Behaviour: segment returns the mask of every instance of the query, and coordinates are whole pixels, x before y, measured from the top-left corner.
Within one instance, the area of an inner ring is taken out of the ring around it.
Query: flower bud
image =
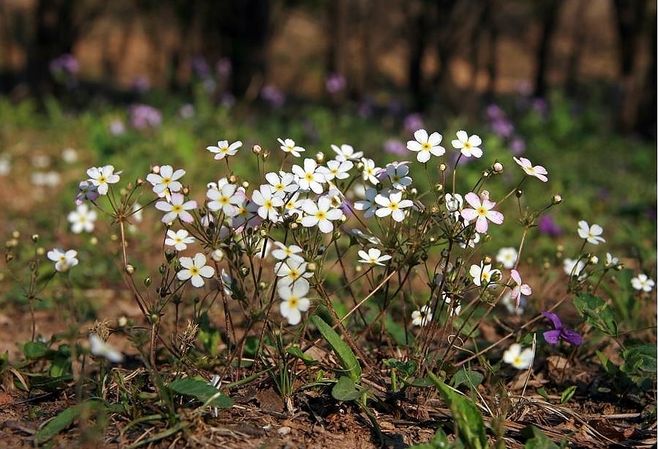
[[[492,262],[492,260],[490,256],[485,256],[483,260],[483,263],[486,264],[491,264]]]
[[[167,266],[165,264],[161,264],[158,270],[160,274],[164,274],[166,272]]]
[[[439,166],[439,170],[441,171],[445,171],[447,169],[447,165],[445,163],[441,163]]]
[[[318,152],[315,156],[315,158],[318,163],[322,163],[323,162],[325,157],[323,152]]]
[[[223,260],[224,256],[224,252],[220,249],[214,249],[211,254],[211,258],[216,262],[220,262]]]
[[[516,190],[515,194],[517,198],[520,198],[523,194],[523,190],[519,189],[517,190]]]
[[[444,188],[445,187],[441,184],[435,184],[435,186],[434,186],[436,191],[438,192],[442,192]]]
[[[45,248],[42,247],[38,247],[36,251],[36,254],[40,256],[42,256],[46,253]]]
[[[151,277],[147,277],[144,279],[144,283],[145,287],[149,287],[150,286],[152,282]]]
[[[235,175],[230,175],[228,179],[231,184],[233,184],[237,183],[238,179]]]
[[[249,182],[245,181],[242,182],[242,187],[246,189],[249,188]]]
[[[256,144],[252,147],[252,152],[257,155],[261,154],[262,150],[262,147],[260,145]]]
[[[36,243],[39,239],[39,234],[33,234],[31,238],[34,243]]]
[[[130,264],[126,264],[124,268],[125,272],[130,275],[132,275],[133,274],[135,270],[134,266]]]
[[[589,262],[592,264],[597,264],[599,260],[599,259],[596,255],[590,257]]]
[[[14,230],[11,235],[12,235],[13,240],[14,239],[16,239],[20,238],[20,232],[18,230]]]
[[[122,315],[119,319],[118,317],[117,323],[119,327],[123,327],[127,326],[128,322],[128,321],[127,317],[123,316]]]
[[[498,162],[497,162],[493,164],[492,169],[494,173],[498,174],[502,173],[504,168],[502,163]]]
[[[552,199],[552,204],[556,205],[561,203],[562,202],[562,198],[560,194],[555,194]]]
[[[170,262],[175,257],[176,253],[173,249],[169,249],[169,248],[165,250],[165,256],[167,261]]]
[[[190,194],[190,190],[188,186],[184,186],[182,190],[183,195],[188,195]]]
[[[98,244],[98,238],[94,236],[92,236],[89,241],[90,244],[95,246],[96,245]]]
[[[307,264],[307,271],[312,272],[313,272],[317,269],[317,265],[313,262],[311,262]]]
[[[138,178],[136,181],[136,185],[139,186],[143,185],[145,181],[141,178]]]
[[[157,165],[155,165],[151,167],[151,172],[155,174],[159,174],[160,170],[160,167]]]
[[[244,276],[246,276],[248,275],[250,271],[248,267],[241,267],[240,269],[240,273]]]

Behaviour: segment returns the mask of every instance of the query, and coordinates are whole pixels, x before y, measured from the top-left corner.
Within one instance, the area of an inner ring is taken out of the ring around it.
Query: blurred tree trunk
[[[419,111],[423,111],[427,105],[428,99],[425,94],[423,83],[423,64],[428,41],[427,39],[429,30],[431,30],[429,14],[427,1],[423,0],[410,5],[411,10],[409,20],[409,59],[407,69],[408,86],[411,97],[414,110]]]
[[[640,91],[641,98],[637,106],[637,117],[635,130],[646,137],[652,138],[656,138],[657,104],[657,88],[656,84],[657,64],[657,54],[658,50],[657,43],[657,37],[656,10],[651,11],[651,4],[648,5],[649,12],[646,16],[650,18],[650,24],[647,37],[650,41],[648,51],[649,60],[644,75],[643,87]]]
[[[636,122],[641,93],[641,89],[643,82],[637,66],[637,52],[639,41],[644,31],[645,15],[648,11],[649,2],[642,0],[614,0],[616,15],[616,22],[618,35],[619,71],[621,78],[621,104],[619,109],[618,122],[620,127],[624,132],[632,129]]]
[[[578,85],[578,76],[582,54],[587,35],[586,34],[586,29],[583,25],[583,18],[587,4],[586,0],[577,0],[578,2],[573,24],[574,27],[571,40],[572,44],[571,49],[567,63],[565,82],[565,89],[568,96],[573,97],[576,93]]]
[[[346,36],[348,13],[348,8],[345,0],[332,0],[328,2],[328,28],[326,32],[329,37],[329,41],[327,59],[327,73],[337,73],[346,76],[345,70]]]
[[[536,67],[534,89],[534,95],[537,97],[544,97],[547,91],[547,80],[548,64],[550,56],[550,49],[558,18],[562,0],[547,0],[540,6],[540,14],[543,19],[541,35],[537,52],[535,66]]]
[[[34,9],[34,36],[31,42],[27,53],[26,76],[30,87],[34,95],[39,95],[52,88],[52,81],[49,69],[49,64],[51,60],[65,53],[70,53],[77,38],[77,32],[73,22],[74,0],[39,0]]]

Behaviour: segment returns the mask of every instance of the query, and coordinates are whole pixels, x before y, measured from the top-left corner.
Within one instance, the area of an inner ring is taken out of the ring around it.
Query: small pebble
[[[287,426],[285,426],[278,429],[277,432],[279,435],[284,436],[290,433],[291,432],[291,428]]]

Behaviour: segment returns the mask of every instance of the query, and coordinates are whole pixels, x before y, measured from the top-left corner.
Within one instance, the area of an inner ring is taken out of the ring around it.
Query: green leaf
[[[628,372],[643,371],[656,374],[655,373],[657,369],[656,350],[655,345],[642,344],[644,345],[641,345],[630,347],[622,351],[622,357],[624,360],[624,364],[621,371]]]
[[[96,399],[89,399],[79,404],[69,407],[58,414],[37,431],[35,435],[35,443],[38,445],[45,443],[72,425],[75,420],[82,414],[83,410],[92,408],[105,410],[106,406],[103,401]]]
[[[333,387],[331,393],[333,397],[337,400],[346,402],[355,400],[359,398],[360,393],[352,379],[346,376],[341,376]]]
[[[204,403],[206,405],[219,408],[229,408],[233,405],[233,401],[227,396],[219,392],[219,390],[203,380],[187,378],[176,380],[170,383],[169,388],[175,392],[182,395],[193,397]]]
[[[30,359],[36,359],[44,357],[48,351],[48,347],[45,343],[37,341],[35,342],[31,341],[24,344],[23,348],[23,352],[26,357]]]
[[[445,384],[431,372],[427,374],[434,383],[449,407],[456,426],[456,431],[465,447],[469,449],[485,449],[487,446],[487,441],[484,422],[480,413],[471,400],[457,392]]]
[[[527,438],[526,442],[524,446],[525,449],[559,449],[559,446],[551,441],[542,431],[537,428],[533,426],[528,426],[522,430],[522,434]]]
[[[484,376],[480,372],[468,370],[462,368],[452,377],[451,381],[451,385],[456,388],[461,385],[465,385],[472,389],[482,383]]]
[[[290,355],[303,361],[307,365],[313,365],[319,363],[315,359],[308,355],[303,352],[299,346],[291,346],[286,349],[286,353]]]
[[[563,404],[569,401],[573,396],[574,395],[577,388],[576,386],[571,386],[567,388],[561,393],[560,403]]]
[[[617,325],[612,311],[606,302],[601,298],[588,294],[582,294],[574,299],[573,303],[580,315],[584,317],[587,323],[604,333],[611,336],[618,336],[618,330]]]
[[[545,388],[543,387],[541,387],[536,390],[539,395],[543,397],[546,401],[549,401],[549,397],[547,392]]]
[[[48,441],[71,425],[79,417],[81,410],[81,405],[75,405],[64,410],[58,414],[44,426],[35,433],[35,441],[38,446],[39,445]]]
[[[362,370],[357,358],[351,349],[329,325],[317,315],[313,315],[310,319],[338,356],[341,364],[349,376],[353,381],[357,382],[361,379]]]

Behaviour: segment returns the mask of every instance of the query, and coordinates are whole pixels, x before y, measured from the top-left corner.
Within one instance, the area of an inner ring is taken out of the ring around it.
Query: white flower
[[[444,198],[446,205],[446,207],[449,212],[458,213],[463,207],[464,200],[461,195],[456,193],[454,194],[447,193]]]
[[[333,231],[334,227],[332,221],[342,220],[343,212],[339,209],[333,207],[329,198],[325,197],[319,197],[317,204],[310,200],[306,201],[303,206],[303,210],[305,214],[301,222],[304,227],[309,227],[318,226],[319,230],[324,233],[329,233]]]
[[[302,212],[301,207],[302,209],[303,200],[300,200],[299,197],[300,196],[299,192],[296,192],[287,200],[284,206],[286,216],[290,216],[295,215],[301,216]]]
[[[509,314],[513,314],[519,316],[523,314],[525,308],[526,302],[525,298],[521,298],[518,307],[517,306],[516,301],[511,298],[511,292],[506,290],[501,299],[501,304],[505,306]]]
[[[375,197],[375,202],[381,207],[377,209],[376,214],[379,217],[383,217],[391,215],[394,220],[401,223],[405,217],[405,213],[404,208],[412,207],[413,203],[411,200],[402,200],[402,192],[393,192],[387,197],[383,195],[379,194]]]
[[[272,250],[272,255],[275,259],[280,260],[295,259],[302,262],[304,261],[303,257],[300,255],[303,251],[301,247],[293,244],[287,246],[280,242],[273,242],[276,249]]]
[[[461,312],[461,305],[457,303],[453,303],[452,299],[447,293],[443,292],[442,294],[442,298],[445,304],[447,304],[449,309],[450,309],[450,316],[458,316]]]
[[[53,170],[46,172],[33,172],[31,175],[31,181],[35,186],[44,187],[54,187],[58,185],[61,181],[61,177],[59,173]]]
[[[513,269],[511,271],[511,277],[515,284],[511,292],[511,299],[515,299],[518,307],[523,297],[522,295],[528,296],[532,294],[532,289],[528,284],[524,284],[518,271]]]
[[[245,200],[244,190],[238,189],[237,185],[226,182],[221,184],[213,185],[208,189],[206,196],[210,200],[207,204],[209,210],[214,211],[221,211],[228,217],[232,217],[238,214],[239,207]]]
[[[280,312],[283,317],[287,319],[290,325],[296,325],[300,323],[301,319],[301,312],[304,312],[308,310],[310,306],[310,301],[306,296],[309,290],[308,284],[301,283],[297,283],[291,286],[287,285],[279,285],[278,289],[278,293],[282,301],[280,304]]]
[[[165,240],[165,245],[172,246],[178,251],[182,251],[186,249],[188,244],[191,244],[195,242],[195,238],[189,234],[187,230],[183,229],[176,231],[171,230],[167,230],[167,237]]]
[[[412,178],[408,176],[409,172],[409,166],[404,162],[400,163],[394,162],[386,165],[386,173],[389,178],[393,187],[398,190],[405,190],[412,182]]]
[[[9,174],[11,170],[11,162],[8,155],[0,155],[0,176],[5,176]]]
[[[378,207],[375,199],[378,194],[376,189],[372,188],[367,188],[365,192],[365,199],[354,202],[354,208],[357,210],[364,211],[364,217],[369,218],[376,214]]]
[[[274,172],[267,173],[265,177],[268,183],[272,186],[274,193],[278,196],[283,197],[287,194],[297,191],[299,187],[295,182],[295,176],[291,173],[287,173],[282,171],[278,174]]]
[[[209,146],[205,149],[215,154],[214,159],[220,160],[226,157],[235,155],[242,146],[242,141],[237,141],[231,144],[226,140],[221,140],[223,141],[218,141],[217,146]]]
[[[485,265],[482,261],[479,266],[474,264],[470,267],[469,274],[473,279],[473,283],[477,286],[486,286],[491,283],[494,275],[500,275],[500,270],[496,269],[492,269],[491,263]]]
[[[97,190],[100,195],[106,195],[109,188],[109,184],[114,184],[120,181],[119,173],[115,174],[113,165],[107,165],[102,167],[92,167],[87,170],[87,174],[91,183],[96,186]]]
[[[483,153],[482,149],[478,147],[483,143],[479,136],[475,135],[469,136],[465,131],[461,130],[456,133],[457,139],[452,141],[452,145],[455,149],[459,149],[462,155],[466,157],[471,157],[480,158]]]
[[[464,249],[468,247],[472,248],[476,247],[474,246],[479,243],[481,238],[479,233],[473,231],[467,241],[465,237],[464,239],[459,241],[459,246]]]
[[[344,144],[339,147],[332,144],[331,146],[332,150],[336,153],[336,160],[341,162],[350,160],[354,161],[358,161],[359,159],[363,157],[363,152],[355,152],[353,147],[350,145]]]
[[[281,144],[280,149],[285,152],[291,154],[296,157],[300,157],[300,153],[305,151],[304,147],[296,146],[294,140],[288,138],[284,140],[278,137],[277,141]]]
[[[236,215],[232,217],[231,224],[235,229],[240,228],[244,226],[251,227],[258,225],[260,222],[260,218],[257,211],[258,211],[259,206],[252,201],[246,201],[238,206],[238,211]]]
[[[362,174],[362,179],[365,181],[369,181],[371,184],[376,185],[379,183],[379,178],[378,180],[377,175],[382,168],[376,167],[375,162],[371,159],[366,158],[362,158],[361,161],[363,165]]]
[[[655,282],[645,274],[642,273],[631,279],[631,284],[634,289],[639,291],[650,292],[652,291],[655,285]]]
[[[172,166],[168,165],[164,165],[159,167],[158,173],[151,173],[147,175],[147,181],[153,185],[153,192],[157,194],[160,197],[168,197],[171,193],[180,191],[183,186],[178,180],[186,173],[184,169],[173,170]]]
[[[619,263],[619,259],[618,258],[613,256],[611,253],[607,252],[606,255],[605,267],[615,267],[620,264]]]
[[[73,250],[64,251],[59,249],[53,249],[47,253],[47,258],[55,263],[55,267],[56,271],[61,272],[66,272],[72,267],[76,266],[79,262],[77,258],[77,251]]]
[[[496,261],[502,264],[504,268],[509,269],[514,268],[515,265],[518,258],[518,253],[516,249],[512,247],[504,247],[499,250],[496,256]]]
[[[329,160],[326,167],[318,167],[318,171],[325,177],[326,181],[331,181],[334,179],[345,179],[349,177],[349,172],[354,166],[353,162],[348,161]]]
[[[411,315],[412,321],[412,325],[417,326],[424,326],[431,322],[433,317],[430,306],[428,305],[424,305],[419,310],[413,311]]]
[[[277,262],[274,268],[275,274],[280,278],[278,284],[288,286],[299,284],[304,284],[308,285],[308,281],[305,279],[312,277],[313,273],[307,271],[307,263],[294,258],[290,258],[285,261]]]
[[[577,276],[580,280],[584,279],[588,275],[584,271],[585,266],[585,262],[581,260],[577,260],[568,258],[565,258],[563,262],[563,268],[565,273],[570,276]]]
[[[188,222],[189,223],[193,221],[192,215],[186,211],[195,209],[197,205],[196,201],[184,201],[184,195],[177,193],[171,195],[170,202],[164,201],[160,201],[156,203],[155,207],[159,210],[166,212],[161,221],[166,224],[171,223],[177,218],[184,222]]]
[[[495,224],[503,224],[504,217],[502,213],[493,210],[496,204],[496,203],[489,200],[488,192],[485,191],[478,195],[472,192],[465,195],[465,199],[472,208],[466,208],[461,211],[461,214],[464,219],[468,221],[476,220],[475,228],[478,233],[485,233],[488,229],[488,220]]]
[[[72,148],[66,148],[64,149],[63,149],[61,154],[62,158],[66,163],[70,164],[75,163],[78,159],[78,154],[76,150]]]
[[[586,221],[582,220],[578,222],[578,233],[581,238],[592,244],[597,245],[601,242],[605,242],[604,238],[600,237],[603,231],[602,227],[597,224],[589,225]]]
[[[510,346],[504,353],[503,357],[503,361],[511,365],[515,368],[521,370],[527,369],[531,367],[534,359],[534,352],[532,348],[527,348],[522,350],[521,345],[515,343]]]
[[[384,266],[383,262],[391,259],[392,256],[384,254],[383,256],[381,250],[374,248],[369,248],[368,252],[361,250],[357,251],[360,258],[359,262],[367,264],[370,264]]]
[[[179,259],[180,265],[184,268],[177,272],[178,279],[182,281],[191,280],[191,284],[195,287],[200,288],[205,284],[204,278],[211,278],[214,274],[215,271],[213,267],[206,265],[206,259],[205,255],[201,253],[197,253],[194,258],[188,257],[182,257]]]
[[[445,148],[440,145],[443,136],[437,132],[433,132],[432,134],[428,135],[427,131],[423,129],[419,129],[414,134],[415,141],[407,141],[407,149],[414,152],[418,152],[417,157],[418,162],[425,163],[430,159],[431,155],[438,156],[445,154]]]
[[[292,173],[297,177],[296,181],[300,188],[304,190],[312,190],[315,194],[320,194],[323,192],[323,188],[322,184],[326,182],[326,178],[318,169],[316,161],[307,157],[303,164],[303,168],[298,165],[292,165]]]
[[[71,229],[73,233],[78,234],[82,232],[92,232],[94,229],[95,222],[97,218],[97,214],[95,210],[90,210],[87,204],[79,204],[76,209],[68,214],[68,220],[71,224]]]
[[[90,350],[93,355],[102,357],[113,363],[119,363],[123,361],[124,357],[122,353],[104,341],[97,335],[93,333],[89,335]]]
[[[261,218],[269,220],[273,222],[277,221],[279,214],[276,208],[281,207],[284,205],[282,197],[277,196],[270,185],[261,185],[259,190],[254,190],[252,197],[252,201],[259,206],[257,212]]]
[[[221,276],[221,282],[223,289],[224,294],[229,297],[233,297],[233,279],[229,273],[224,269],[222,269]]]
[[[513,157],[514,161],[523,169],[526,174],[530,176],[535,177],[543,182],[547,182],[548,180],[547,176],[548,172],[543,166],[538,165],[533,167],[531,161],[526,158],[520,157],[521,158]]]
[[[133,204],[131,216],[134,222],[139,223],[143,222],[143,206],[139,203],[136,202]]]

